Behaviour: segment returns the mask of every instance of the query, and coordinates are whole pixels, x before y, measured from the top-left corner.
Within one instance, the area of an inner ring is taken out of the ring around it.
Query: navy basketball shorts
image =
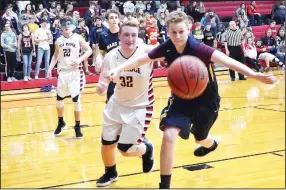
[[[218,116],[220,97],[218,97],[210,101],[195,107],[187,104],[189,103],[186,100],[182,101],[183,100],[176,101],[175,97],[170,97],[168,101],[168,105],[162,110],[160,120],[160,128],[163,132],[166,127],[175,127],[180,129],[179,137],[186,140],[189,139],[190,133],[192,133],[197,141],[200,141],[206,139],[208,135],[211,128],[215,122]]]

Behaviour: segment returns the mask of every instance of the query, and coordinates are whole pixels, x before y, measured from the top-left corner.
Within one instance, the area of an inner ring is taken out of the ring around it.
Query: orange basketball
[[[172,92],[179,97],[183,99],[193,99],[201,95],[204,91],[205,90],[209,80],[208,73],[206,66],[199,58],[192,56],[181,56],[183,57],[178,57],[171,65],[168,70],[168,83],[170,87]]]

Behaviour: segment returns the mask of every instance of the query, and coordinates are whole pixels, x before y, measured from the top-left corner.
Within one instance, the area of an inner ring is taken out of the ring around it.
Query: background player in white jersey
[[[103,118],[102,145],[102,157],[105,167],[105,174],[97,180],[97,186],[100,187],[109,185],[118,179],[118,175],[116,169],[115,157],[116,153],[116,146],[122,155],[128,157],[137,157],[142,156],[142,160],[143,172],[147,173],[152,171],[154,164],[153,155],[154,149],[153,144],[145,139],[145,135],[150,123],[152,117],[154,97],[153,92],[152,79],[153,75],[152,71],[153,65],[151,61],[150,63],[138,68],[127,71],[121,73],[116,81],[117,84],[114,91],[114,95],[109,100],[104,111]],[[97,88],[97,93],[104,95],[106,92],[109,81],[103,75],[109,70],[125,63],[125,61],[141,55],[148,51],[148,47],[141,43],[138,47],[138,23],[133,21],[126,21],[121,27],[119,31],[119,37],[121,45],[107,53],[103,61],[102,71]]]
[[[80,128],[80,119],[81,107],[80,96],[85,84],[85,79],[84,72],[82,68],[82,61],[86,59],[93,53],[87,42],[79,35],[75,33],[72,33],[73,29],[72,18],[67,16],[62,18],[60,22],[62,27],[63,33],[61,37],[59,37],[55,43],[55,52],[52,59],[48,72],[48,76],[51,77],[51,72],[54,66],[58,63],[57,68],[58,73],[57,92],[57,99],[56,108],[57,106],[58,119],[59,119],[57,128],[54,133],[56,137],[62,133],[62,129],[66,127],[66,124],[63,119],[64,105],[64,99],[70,95],[74,103],[75,127],[75,133],[77,138],[83,138]],[[85,53],[80,57],[80,48],[85,49]]]

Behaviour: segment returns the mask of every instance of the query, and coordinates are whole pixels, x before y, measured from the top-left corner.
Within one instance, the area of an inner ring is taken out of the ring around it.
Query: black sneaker
[[[215,137],[214,140],[214,145],[210,148],[206,148],[202,146],[198,147],[194,152],[194,155],[198,157],[200,157],[204,156],[213,151],[216,150],[216,149],[218,146],[220,142],[220,141],[219,137]]]
[[[81,128],[79,127],[74,127],[76,136],[76,138],[81,138],[79,139],[83,138],[83,133],[82,135]]]
[[[61,131],[66,128],[66,124],[64,121],[61,125],[61,123],[58,123],[57,129],[54,131],[54,135],[57,136],[61,136],[59,135],[63,132]]]
[[[96,185],[98,187],[103,187],[108,186],[112,183],[117,181],[118,180],[118,176],[117,171],[114,175],[110,175],[106,173],[101,177],[97,180]]]
[[[152,143],[147,141],[146,137],[142,142],[151,150],[151,154],[146,156],[143,155],[142,158],[142,165],[143,171],[144,173],[148,173],[152,171],[155,165],[154,156],[154,147]]]

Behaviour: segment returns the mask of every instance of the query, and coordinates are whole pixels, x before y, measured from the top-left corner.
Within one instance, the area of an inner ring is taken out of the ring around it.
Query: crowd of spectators
[[[32,80],[31,74],[32,70],[32,62],[36,62],[34,79],[39,79],[40,70],[44,70],[46,75],[49,66],[50,60],[54,50],[54,43],[61,34],[60,20],[65,14],[73,17],[74,31],[83,36],[93,49],[96,55],[100,35],[103,30],[108,30],[109,26],[104,15],[108,9],[115,9],[121,13],[121,23],[127,20],[137,19],[139,26],[139,37],[147,44],[162,44],[168,37],[165,19],[172,10],[181,10],[187,13],[193,26],[190,30],[192,35],[199,41],[217,49],[220,43],[222,48],[225,40],[225,34],[229,29],[220,19],[213,9],[206,9],[202,1],[154,1],[86,1],[50,1],[46,0],[38,1],[18,1],[12,5],[6,0],[4,2],[5,12],[1,18],[0,30],[1,38],[1,42],[0,51],[3,56],[2,63],[6,65],[6,74],[8,82],[16,81],[15,70],[17,66],[22,64],[23,81],[27,81]],[[274,62],[278,64],[285,62],[285,1],[280,1],[273,5],[272,14],[270,17],[269,26],[265,32],[265,36],[260,39],[256,39],[252,32],[252,26],[259,25],[266,23],[259,11],[259,2],[250,1],[249,5],[242,3],[233,14],[232,20],[236,22],[238,27],[242,34],[242,44],[246,61],[251,63],[255,70],[262,72],[269,71],[269,62]],[[87,75],[100,74],[98,73],[92,73],[89,67],[95,66],[95,59],[89,63],[87,59],[84,63],[85,71]],[[74,10],[77,7],[85,7],[89,7],[81,19],[79,12]],[[267,64],[267,69],[263,69],[259,63],[259,59],[265,60]],[[277,31],[276,27],[277,24],[282,25]],[[158,68],[164,65],[159,63]]]

